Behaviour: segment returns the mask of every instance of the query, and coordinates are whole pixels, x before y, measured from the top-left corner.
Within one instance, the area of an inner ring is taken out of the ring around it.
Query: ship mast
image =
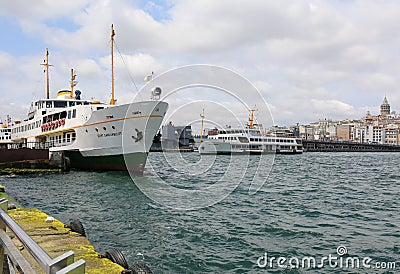
[[[53,65],[49,64],[48,56],[49,56],[48,48],[46,48],[46,59],[45,59],[43,64],[40,64],[44,66],[45,66],[46,78],[46,99],[49,99],[49,92],[50,94],[49,89],[50,91],[49,84],[49,67]]]
[[[71,87],[70,98],[73,98],[74,91],[74,87],[77,85],[76,76],[74,73],[74,69],[71,69]]]
[[[202,140],[203,131],[204,123],[205,114],[204,116],[204,110],[203,108],[202,114],[200,116],[202,119],[200,134],[200,140]]]
[[[254,117],[254,112],[256,111],[255,109],[251,109],[250,111],[249,118],[249,125],[248,125],[250,129],[252,129],[254,124],[253,125]]]
[[[111,61],[112,79],[112,97],[110,101],[110,105],[114,105],[115,104],[114,93],[114,38],[115,34],[113,26],[113,23],[111,26]]]

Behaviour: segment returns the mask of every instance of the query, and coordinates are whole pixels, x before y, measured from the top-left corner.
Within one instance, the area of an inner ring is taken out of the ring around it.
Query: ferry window
[[[112,129],[115,129],[115,126],[112,126]]]
[[[70,141],[70,134],[65,135],[67,136],[66,140],[67,138],[67,143],[71,142]]]
[[[104,107],[97,107],[97,111],[98,110],[104,109]]]
[[[72,116],[72,118],[75,118],[76,116],[76,109],[73,109]]]
[[[103,130],[106,131],[106,127],[103,127]]]
[[[74,131],[72,134],[72,140],[73,142],[76,138],[76,134]]]
[[[67,102],[65,101],[54,101],[54,107],[57,108],[63,108],[67,107]]]
[[[69,106],[72,107],[70,106],[75,106],[75,102],[69,102]]]
[[[68,113],[67,118],[70,119],[71,119],[71,110],[69,110]]]
[[[250,138],[250,141],[255,141],[255,139],[254,138]]]
[[[47,101],[46,104],[46,108],[51,108],[52,106],[52,101]]]
[[[96,132],[98,132],[98,128],[95,128]]]

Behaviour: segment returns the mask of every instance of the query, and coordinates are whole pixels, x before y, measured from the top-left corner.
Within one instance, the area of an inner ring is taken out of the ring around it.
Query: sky
[[[138,90],[145,85],[144,77],[152,72],[157,77],[169,71],[196,64],[225,68],[238,77],[248,80],[250,86],[237,87],[234,99],[217,89],[197,87],[188,88],[164,99],[171,103],[165,123],[171,120],[177,125],[198,122],[200,113],[204,110],[207,121],[222,125],[246,122],[249,108],[259,109],[257,119],[260,123],[280,125],[303,124],[324,119],[359,119],[369,110],[377,115],[383,99],[386,95],[393,110],[400,110],[400,38],[400,2],[387,0],[308,0],[253,0],[247,1],[225,0],[160,0],[156,1],[130,0],[94,0],[66,1],[36,0],[34,5],[24,0],[0,0],[0,95],[0,117],[3,121],[7,115],[20,119],[26,118],[31,102],[45,97],[45,77],[42,65],[47,47],[50,53],[50,97],[55,97],[58,90],[69,89],[70,69],[75,68],[78,82],[77,89],[81,90],[83,99],[97,99],[108,102],[111,96],[110,55],[110,26],[114,23],[116,51],[116,96],[120,104],[137,99]],[[198,81],[198,75],[184,74],[190,84]],[[227,77],[219,79],[224,83],[236,83]],[[172,74],[168,81],[177,81],[178,74]],[[264,113],[266,108],[274,118],[270,119]],[[248,91],[254,86],[259,94]],[[170,91],[162,87],[166,95]],[[238,117],[231,118],[226,112]]]

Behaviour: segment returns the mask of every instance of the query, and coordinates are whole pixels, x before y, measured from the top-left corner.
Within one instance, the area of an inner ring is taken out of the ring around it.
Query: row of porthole
[[[114,125],[110,127],[113,128],[111,129],[115,130],[115,126]],[[103,127],[103,130],[105,131],[108,129],[105,127]],[[97,132],[100,130],[96,127],[95,130]],[[88,129],[86,129],[85,132],[88,133]]]

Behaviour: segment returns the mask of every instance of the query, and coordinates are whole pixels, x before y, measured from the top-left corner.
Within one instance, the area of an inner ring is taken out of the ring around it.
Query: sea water
[[[143,260],[156,273],[305,273],[397,273],[400,267],[400,155],[396,153],[304,153],[300,155],[236,156],[201,156],[196,153],[150,153],[144,176],[131,176],[122,172],[106,172],[72,171],[64,174],[0,177],[0,183],[5,185],[7,192],[26,207],[36,207],[65,223],[80,219],[86,230],[87,236],[100,254],[112,248],[121,249],[130,264]]]

